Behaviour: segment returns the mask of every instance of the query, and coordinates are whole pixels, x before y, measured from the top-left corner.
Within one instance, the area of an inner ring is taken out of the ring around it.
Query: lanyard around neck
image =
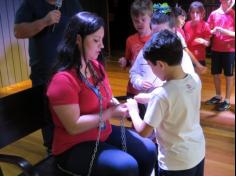
[[[89,82],[80,71],[80,77],[81,79],[86,85],[88,87],[93,91],[98,98],[99,100],[99,105],[100,109],[99,114],[99,129],[104,130],[106,128],[106,124],[102,119],[103,107],[102,107],[103,105],[102,100],[102,96],[100,92],[99,88],[97,85],[96,87]]]
[[[102,96],[99,90],[99,87],[97,86],[92,85],[85,77],[80,71],[80,77],[81,79],[86,85],[88,87],[93,91],[100,101],[102,98]]]

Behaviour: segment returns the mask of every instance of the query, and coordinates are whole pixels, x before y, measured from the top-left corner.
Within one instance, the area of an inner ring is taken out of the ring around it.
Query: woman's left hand
[[[111,111],[112,115],[110,116],[115,117],[122,118],[127,116],[128,112],[128,108],[127,108],[126,104],[119,104],[111,107]]]

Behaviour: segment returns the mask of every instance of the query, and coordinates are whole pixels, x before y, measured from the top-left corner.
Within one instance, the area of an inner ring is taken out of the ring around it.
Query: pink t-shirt
[[[218,8],[218,9],[212,12],[209,17],[207,22],[209,23],[211,29],[218,26],[231,31],[235,31],[235,11],[232,9],[226,13],[220,8]],[[212,44],[212,49],[213,51],[224,52],[235,52],[235,37],[231,37],[220,33],[216,33],[218,34],[213,35]]]
[[[187,21],[184,27],[184,28],[186,39],[186,41],[188,48],[193,54],[196,58],[196,59],[200,61],[204,61],[206,57],[206,46],[202,44],[200,44],[194,41],[197,38],[202,38],[209,41],[211,36],[210,28],[208,24],[204,21],[199,21],[197,24],[193,25],[192,26],[192,21]]]
[[[78,77],[75,69],[66,71],[62,71],[54,75],[49,85],[47,90],[47,94],[49,101],[49,103],[51,110],[53,121],[55,125],[53,142],[52,151],[54,155],[58,155],[79,143],[87,141],[96,141],[98,134],[98,128],[95,128],[80,134],[74,135],[70,135],[66,130],[53,109],[52,106],[75,104],[79,104],[80,108],[80,115],[87,114],[99,113],[100,108],[99,107],[99,101],[95,93],[91,89],[87,87],[85,83],[81,81]],[[103,109],[108,108],[111,97],[111,89],[109,85],[108,79],[106,74],[103,84],[104,86],[100,86],[100,90],[103,97]],[[106,120],[106,129],[102,130],[101,134],[100,141],[105,141],[109,136],[111,132],[111,124]],[[105,85],[110,95],[106,94],[108,94],[104,87]],[[94,62],[96,66],[98,69],[98,62]]]
[[[137,33],[134,34],[128,37],[126,41],[125,58],[131,62],[131,66],[133,64],[140,50],[143,48],[145,43],[150,39],[151,35],[151,34],[146,36],[142,36],[142,37]],[[129,80],[127,87],[127,91],[128,93],[137,94],[139,91],[134,88]]]

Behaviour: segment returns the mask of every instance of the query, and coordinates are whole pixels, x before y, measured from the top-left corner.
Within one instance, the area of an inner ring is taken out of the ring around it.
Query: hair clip
[[[171,9],[169,5],[167,4],[169,3],[165,3],[159,4],[161,3],[155,3],[157,4],[153,4],[153,11],[155,12],[162,13],[166,14],[171,12]]]

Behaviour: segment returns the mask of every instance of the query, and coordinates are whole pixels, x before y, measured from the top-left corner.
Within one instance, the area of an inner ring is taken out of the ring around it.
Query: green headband
[[[166,14],[171,12],[171,9],[169,5],[167,4],[169,3],[165,3],[159,4],[161,3],[157,3],[153,5],[153,11],[155,12],[162,13]]]

